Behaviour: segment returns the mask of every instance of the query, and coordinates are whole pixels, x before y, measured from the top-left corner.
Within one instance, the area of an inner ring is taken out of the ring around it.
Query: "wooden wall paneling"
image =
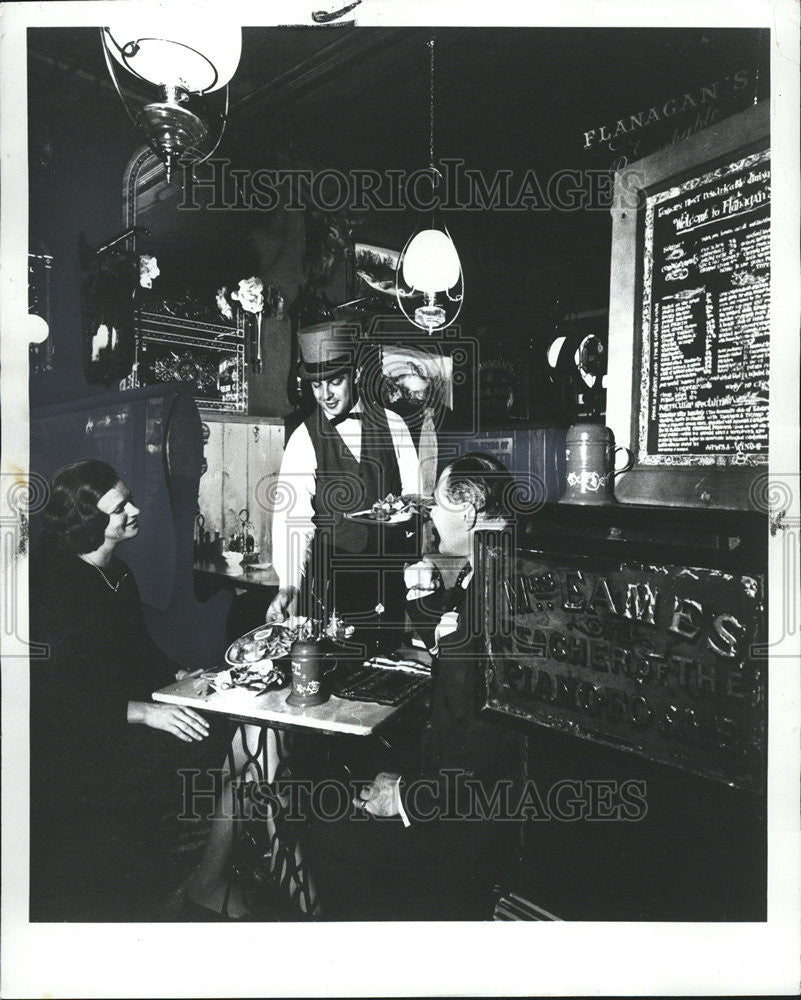
[[[198,504],[205,518],[205,526],[213,541],[215,529],[220,532],[227,549],[232,532],[240,531],[239,511],[247,507],[254,527],[252,531],[260,562],[271,562],[272,496],[283,453],[284,435],[283,425],[269,421],[250,421],[239,419],[222,420],[218,419],[206,421],[210,433],[203,453],[209,467],[200,482]]]
[[[207,471],[200,477],[198,500],[199,508],[205,519],[204,530],[208,531],[213,542],[215,530],[223,532],[223,437],[224,423],[203,420],[204,425],[208,428],[209,437],[204,446],[204,455],[207,465]]]
[[[269,562],[271,547],[270,543],[271,513],[269,506],[269,493],[265,488],[265,477],[269,475],[271,448],[270,426],[258,423],[248,425],[248,472],[249,480],[248,487],[250,518],[254,526],[253,531],[256,548],[262,562]]]
[[[254,515],[253,519],[258,531],[257,543],[260,547],[261,562],[272,562],[272,510],[276,483],[283,453],[283,426],[259,424],[258,428],[259,432],[257,441],[255,434],[251,436],[251,473],[255,482],[255,487],[252,491],[254,502]]]
[[[270,431],[271,438],[272,470],[272,474],[273,483],[277,483],[277,478],[279,473],[284,451],[285,443],[285,433],[283,424],[279,424],[271,426]]]
[[[222,424],[223,430],[223,515],[225,546],[227,549],[231,534],[241,531],[239,512],[250,505],[250,498],[248,494],[247,469],[247,449],[249,426],[244,423],[227,422]]]

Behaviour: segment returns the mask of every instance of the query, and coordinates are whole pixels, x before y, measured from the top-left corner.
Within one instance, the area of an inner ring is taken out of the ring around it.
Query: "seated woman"
[[[230,735],[226,727],[214,727],[192,708],[152,702],[151,693],[185,675],[152,641],[145,624],[135,579],[127,565],[115,555],[117,545],[139,534],[139,512],[128,489],[113,468],[98,460],[83,460],[61,469],[54,477],[43,518],[44,534],[32,558],[30,580],[31,640],[49,647],[45,659],[31,661],[31,913],[33,919],[137,919],[165,888],[166,862],[163,842],[159,843],[159,817],[181,813],[182,769],[217,770],[220,793]],[[190,886],[196,889],[196,903],[218,911],[226,883],[226,865],[230,854],[231,824],[212,822],[204,858]],[[231,906],[241,910],[241,901],[231,899]]]
[[[433,654],[431,710],[415,772],[402,774],[382,772],[361,790],[352,813],[338,822],[313,822],[309,835],[309,855],[326,918],[348,920],[387,919],[480,919],[488,916],[490,870],[485,863],[494,825],[476,806],[479,790],[482,802],[492,802],[492,783],[513,771],[518,743],[513,733],[478,718],[476,704],[484,652],[482,632],[471,619],[480,614],[485,622],[488,609],[481,607],[471,562],[476,531],[508,530],[515,481],[499,461],[477,452],[459,457],[442,472],[435,489],[432,519],[438,538],[439,551],[406,569],[408,611]],[[473,791],[459,783],[469,777]]]

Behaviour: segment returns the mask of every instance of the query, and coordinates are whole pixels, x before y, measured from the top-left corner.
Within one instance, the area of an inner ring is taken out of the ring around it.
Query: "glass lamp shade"
[[[178,87],[190,93],[207,93],[224,87],[234,75],[240,59],[242,42],[241,28],[221,20],[209,21],[190,16],[161,14],[145,23],[141,17],[118,17],[106,28],[111,38],[107,47],[114,59],[135,75],[157,86]]]
[[[428,229],[416,234],[406,248],[402,266],[403,280],[409,287],[428,294],[433,294],[450,289],[459,281],[461,270],[459,258],[452,240],[446,232],[434,229]]]
[[[566,336],[562,335],[554,339],[547,351],[547,360],[550,367],[556,369],[562,349],[566,341]]]
[[[461,310],[464,294],[464,280],[458,255],[449,233],[444,229],[424,229],[410,238],[401,254],[396,270],[396,293],[398,305],[404,314],[414,325],[430,334],[454,323]]]
[[[26,332],[29,343],[34,344],[41,344],[46,340],[49,335],[49,325],[45,319],[36,314],[31,313],[27,315],[26,324]]]

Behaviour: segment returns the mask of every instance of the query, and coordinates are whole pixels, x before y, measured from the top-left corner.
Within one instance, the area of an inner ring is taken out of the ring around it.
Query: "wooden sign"
[[[543,726],[620,749],[738,787],[759,792],[764,781],[767,718],[765,664],[752,653],[764,626],[763,582],[760,578],[732,575],[704,567],[650,566],[615,562],[610,559],[560,556],[483,546],[478,551],[476,572],[483,585],[476,599],[483,602],[482,624],[486,646],[484,711],[501,720]]]

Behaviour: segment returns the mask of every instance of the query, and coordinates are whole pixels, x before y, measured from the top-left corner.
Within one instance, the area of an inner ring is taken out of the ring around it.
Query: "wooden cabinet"
[[[273,418],[224,418],[206,413],[202,417],[203,422],[205,470],[200,479],[198,506],[204,520],[203,530],[209,532],[211,540],[218,531],[227,549],[232,534],[241,531],[240,512],[247,509],[259,563],[271,563],[272,498],[283,452],[284,438],[284,421]]]

